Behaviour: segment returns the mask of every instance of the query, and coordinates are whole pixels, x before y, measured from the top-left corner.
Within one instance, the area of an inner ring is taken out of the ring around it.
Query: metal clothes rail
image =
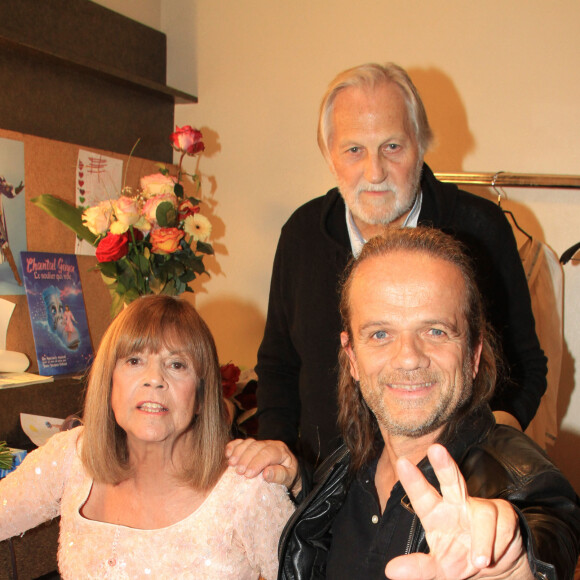
[[[443,182],[461,185],[473,185],[505,187],[530,187],[547,188],[570,189],[580,189],[580,176],[566,175],[540,174],[514,173],[500,171],[495,173],[435,173],[436,178]]]
[[[508,187],[530,187],[564,189],[580,189],[580,176],[544,174],[534,174],[512,173],[500,171],[495,173],[435,173],[436,178],[443,182],[461,185],[472,185],[491,186],[498,194],[498,204],[501,199],[501,189],[495,188]],[[580,251],[580,241],[564,252],[560,258],[561,264],[565,264],[571,259],[576,262],[574,256]],[[511,212],[506,212],[511,214],[517,228],[521,230]]]

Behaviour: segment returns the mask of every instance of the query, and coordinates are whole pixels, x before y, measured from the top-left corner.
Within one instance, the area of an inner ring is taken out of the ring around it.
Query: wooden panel
[[[170,98],[151,94],[95,77],[61,65],[48,66],[45,62],[6,48],[0,44],[0,77],[3,89],[0,93],[0,127],[6,129],[100,149],[128,154],[140,137],[140,155],[160,161],[171,162],[172,152],[168,138],[173,129],[174,101]]]
[[[162,84],[166,83],[166,36],[162,33],[88,0],[3,0],[0,4],[0,31],[2,36],[56,54],[81,58],[92,61],[95,66],[103,65],[115,67],[122,71],[132,73]]]
[[[166,35],[86,0],[1,0],[0,6],[0,128],[128,155],[136,141],[141,138],[139,154],[144,158],[167,162],[172,161],[172,151],[168,138],[173,129],[174,107],[176,101],[196,102],[195,97],[165,86],[166,56]]]

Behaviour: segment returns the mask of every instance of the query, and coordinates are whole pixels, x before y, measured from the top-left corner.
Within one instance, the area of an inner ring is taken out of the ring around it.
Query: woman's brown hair
[[[114,319],[104,335],[89,374],[83,418],[85,426],[82,440],[81,459],[87,471],[95,480],[115,484],[131,476],[126,434],[116,423],[111,404],[112,378],[117,361],[132,354],[142,352],[159,352],[163,347],[178,348],[191,360],[197,377],[194,416],[187,434],[191,444],[191,452],[183,457],[179,479],[197,489],[208,489],[213,486],[225,468],[224,449],[229,437],[229,430],[223,397],[217,352],[210,330],[192,305],[185,300],[162,295],[140,297],[133,302]]]

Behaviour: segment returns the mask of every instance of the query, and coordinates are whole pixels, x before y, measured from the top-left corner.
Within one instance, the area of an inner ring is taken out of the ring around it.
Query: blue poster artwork
[[[71,254],[61,254],[37,252],[22,252],[21,257],[23,277],[27,298],[39,370],[40,375],[52,375],[84,372],[90,363],[93,354],[76,256]]]
[[[19,253],[27,249],[26,236],[24,177],[24,142],[0,137],[0,295],[24,295],[24,288],[20,280],[22,276],[20,268]]]

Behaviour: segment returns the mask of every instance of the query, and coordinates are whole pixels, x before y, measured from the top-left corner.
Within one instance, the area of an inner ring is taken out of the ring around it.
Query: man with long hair
[[[333,580],[387,578],[392,580],[488,578],[571,578],[580,548],[580,501],[562,474],[527,436],[512,427],[496,424],[488,403],[497,382],[497,352],[493,335],[487,324],[471,264],[458,241],[436,229],[420,228],[389,230],[384,236],[371,239],[347,271],[341,294],[342,331],[338,393],[338,422],[344,444],[318,468],[311,493],[308,478],[303,477],[303,501],[281,534],[279,579],[329,578]],[[297,487],[297,461],[282,442],[243,441],[229,446],[230,461],[250,477],[263,469],[264,478]]]

